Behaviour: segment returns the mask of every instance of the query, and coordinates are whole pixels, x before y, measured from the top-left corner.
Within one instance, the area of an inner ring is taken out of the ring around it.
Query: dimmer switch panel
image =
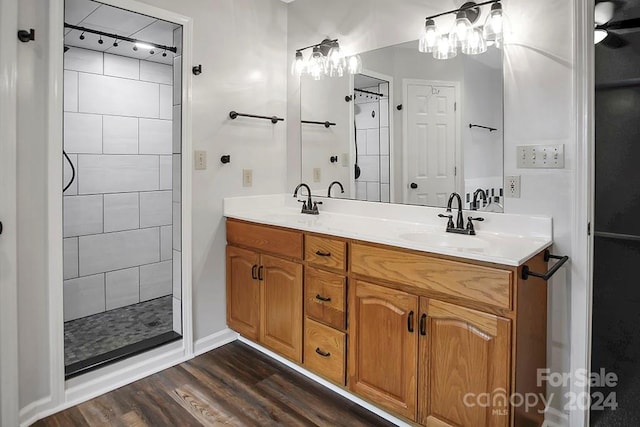
[[[564,168],[564,144],[559,144],[555,145],[535,145],[517,146],[517,167],[520,168],[551,169],[560,169]]]

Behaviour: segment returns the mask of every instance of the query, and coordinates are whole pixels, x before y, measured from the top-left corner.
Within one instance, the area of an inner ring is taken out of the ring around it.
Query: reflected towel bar
[[[522,279],[527,280],[531,276],[541,278],[547,282],[559,269],[559,268],[569,260],[569,256],[562,256],[554,255],[550,254],[549,250],[545,250],[544,255],[544,259],[546,263],[551,259],[559,260],[548,272],[544,273],[539,273],[531,271],[527,265],[523,266],[522,273]]]
[[[470,129],[475,127],[489,130],[490,132],[497,131],[497,129],[495,128],[479,125],[473,124],[469,124],[469,127]]]
[[[239,113],[235,111],[230,111],[229,116],[232,120],[237,118],[238,117],[245,117],[261,119],[269,120],[274,124],[275,124],[279,121],[286,121],[284,120],[286,119],[275,116],[268,117],[270,116],[253,115],[251,114]]]
[[[308,121],[302,120],[301,123],[308,124],[313,124],[322,125],[326,128],[330,128],[331,126],[335,126],[338,124],[331,122],[327,121],[323,122],[319,121]]]

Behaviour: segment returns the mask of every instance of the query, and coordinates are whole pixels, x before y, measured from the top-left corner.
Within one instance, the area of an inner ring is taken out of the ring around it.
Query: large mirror
[[[308,76],[301,77],[301,108],[302,180],[312,187],[314,194],[326,196],[330,183],[337,180],[345,190],[342,194],[338,185],[333,186],[330,196],[369,201],[414,204],[443,207],[453,191],[463,196],[464,207],[498,212],[502,210],[503,180],[503,60],[502,51],[493,47],[481,55],[459,55],[449,60],[439,60],[418,51],[418,40],[362,53],[363,72],[359,74],[315,80]],[[479,203],[472,205],[475,192]],[[484,202],[483,191],[488,198]]]

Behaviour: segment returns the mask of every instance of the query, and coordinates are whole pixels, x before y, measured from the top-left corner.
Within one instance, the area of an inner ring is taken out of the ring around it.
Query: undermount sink
[[[434,247],[438,247],[456,249],[470,249],[481,250],[487,248],[489,244],[486,240],[475,236],[452,234],[439,234],[423,232],[416,232],[414,233],[410,233],[402,234],[398,236],[401,239],[413,242],[425,244]]]
[[[311,221],[315,220],[319,217],[315,215],[304,214],[300,213],[281,213],[276,214],[268,214],[263,216],[264,220],[269,221],[282,221],[292,223],[292,222],[299,223],[307,223]]]

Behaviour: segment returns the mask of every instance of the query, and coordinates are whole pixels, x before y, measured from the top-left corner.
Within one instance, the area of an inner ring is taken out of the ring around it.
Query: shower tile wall
[[[70,320],[173,294],[174,201],[173,120],[173,73],[172,66],[72,47],[65,55],[64,88],[64,147],[76,170],[76,179],[63,196],[64,237],[64,321]],[[71,178],[71,169],[65,160],[64,179],[65,186]]]
[[[390,196],[390,166],[389,147],[390,143],[389,130],[389,110],[388,83],[384,83],[377,86],[363,89],[385,95],[380,100],[360,95],[356,96],[356,103],[360,108],[359,113],[355,115],[358,147],[358,161],[361,171],[361,175],[356,181],[356,198],[360,200],[389,202]]]
[[[182,284],[181,277],[182,273],[181,262],[181,168],[181,143],[182,85],[182,41],[183,31],[181,27],[174,30],[174,44],[177,48],[177,54],[174,58],[173,69],[173,79],[174,83],[172,97],[172,114],[174,126],[172,136],[172,214],[174,226],[172,230],[172,245],[171,250],[173,262],[172,273],[172,285],[173,328],[175,332],[182,334]]]

